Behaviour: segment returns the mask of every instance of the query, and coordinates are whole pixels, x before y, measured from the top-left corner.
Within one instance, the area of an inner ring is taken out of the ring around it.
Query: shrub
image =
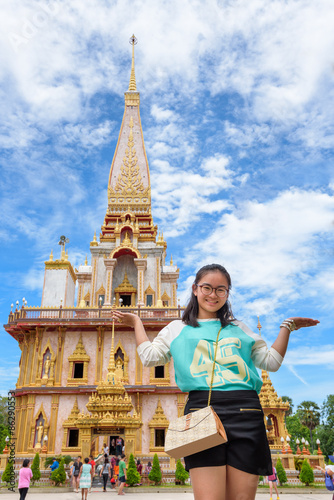
[[[287,483],[287,477],[284,468],[280,459],[279,457],[276,464],[276,469],[277,475],[280,485]]]
[[[127,477],[126,481],[129,486],[134,486],[135,484],[139,484],[141,481],[141,477],[138,471],[137,470],[135,460],[133,454],[131,453],[130,455],[128,464],[126,477]]]
[[[40,460],[39,453],[36,453],[33,460],[31,467],[32,473],[33,474],[32,479],[33,483],[41,478],[41,474],[39,466],[40,466]]]
[[[155,454],[153,460],[152,468],[148,476],[149,480],[155,482],[155,484],[157,484],[161,483],[162,475],[162,474],[159,461],[158,456],[159,455]]]
[[[4,482],[9,483],[13,481],[14,481],[15,476],[14,465],[12,460],[9,460],[3,473],[1,479]]]
[[[307,486],[308,486],[314,482],[314,474],[312,469],[307,459],[304,459],[300,474],[300,481],[306,485]]]
[[[59,467],[52,472],[51,476],[51,480],[54,481],[56,486],[57,486],[60,484],[65,484],[66,480],[66,475],[64,467],[64,457],[60,462]]]
[[[180,459],[178,459],[176,464],[175,479],[178,481],[183,485],[184,485],[189,476],[189,474],[185,469]]]

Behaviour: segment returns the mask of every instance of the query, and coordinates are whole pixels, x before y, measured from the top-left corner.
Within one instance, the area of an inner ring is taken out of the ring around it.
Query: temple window
[[[82,334],[80,334],[80,338],[74,351],[68,358],[69,364],[69,369],[68,374],[67,385],[75,386],[88,384],[88,366],[90,358],[85,349],[82,338]]]
[[[155,447],[164,447],[165,441],[165,429],[155,429]]]
[[[155,378],[158,378],[163,379],[165,375],[165,373],[164,366],[156,366],[155,368],[154,366],[155,374]]]
[[[100,294],[98,297],[98,304],[99,306],[103,306],[105,301],[105,296],[104,294]]]
[[[152,306],[153,304],[153,295],[151,294],[147,295],[146,296],[146,306]]]
[[[83,378],[84,368],[84,363],[79,362],[75,362],[77,363],[74,363],[74,369],[73,378],[77,379],[81,379]]]
[[[79,429],[69,429],[68,432],[68,447],[77,447],[79,443]]]
[[[165,364],[167,365],[151,367],[150,370],[150,384],[160,386],[166,386],[170,385],[169,364]]]

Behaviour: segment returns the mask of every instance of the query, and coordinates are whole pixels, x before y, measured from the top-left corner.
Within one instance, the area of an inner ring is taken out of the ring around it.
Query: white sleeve
[[[284,358],[272,347],[269,349],[266,343],[259,334],[255,333],[251,330],[243,323],[239,321],[234,321],[233,323],[240,327],[246,334],[253,338],[255,342],[252,348],[251,357],[254,364],[257,368],[273,372],[277,371],[280,367],[282,363]]]
[[[171,358],[170,345],[172,341],[180,332],[184,326],[181,321],[173,321],[163,328],[152,342],[146,341],[140,344],[137,348],[138,354],[144,366],[150,367],[154,366],[163,365],[169,362]]]
[[[264,370],[273,372],[277,371],[280,367],[282,363],[284,358],[272,347],[268,349],[267,345],[263,339],[259,335],[260,339],[256,341],[253,347],[251,356],[254,363],[256,367]]]

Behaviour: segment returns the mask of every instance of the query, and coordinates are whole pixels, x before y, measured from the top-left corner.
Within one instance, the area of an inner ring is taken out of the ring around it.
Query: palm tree
[[[309,429],[310,433],[310,438],[311,442],[312,450],[314,449],[312,432],[315,428],[320,422],[320,409],[318,405],[314,402],[310,401],[304,401],[298,405],[296,414],[297,414],[299,418],[301,423]]]

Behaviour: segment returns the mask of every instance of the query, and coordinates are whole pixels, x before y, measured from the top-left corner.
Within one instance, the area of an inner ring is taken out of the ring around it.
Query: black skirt
[[[193,468],[229,465],[237,469],[251,474],[264,476],[272,474],[272,466],[270,449],[268,444],[264,422],[264,414],[256,391],[248,390],[239,390],[235,391],[212,391],[211,400],[211,405],[221,420],[225,428],[228,439],[227,443],[185,457],[185,466],[188,471]],[[192,412],[207,406],[209,391],[192,391],[186,404],[184,414]]]

